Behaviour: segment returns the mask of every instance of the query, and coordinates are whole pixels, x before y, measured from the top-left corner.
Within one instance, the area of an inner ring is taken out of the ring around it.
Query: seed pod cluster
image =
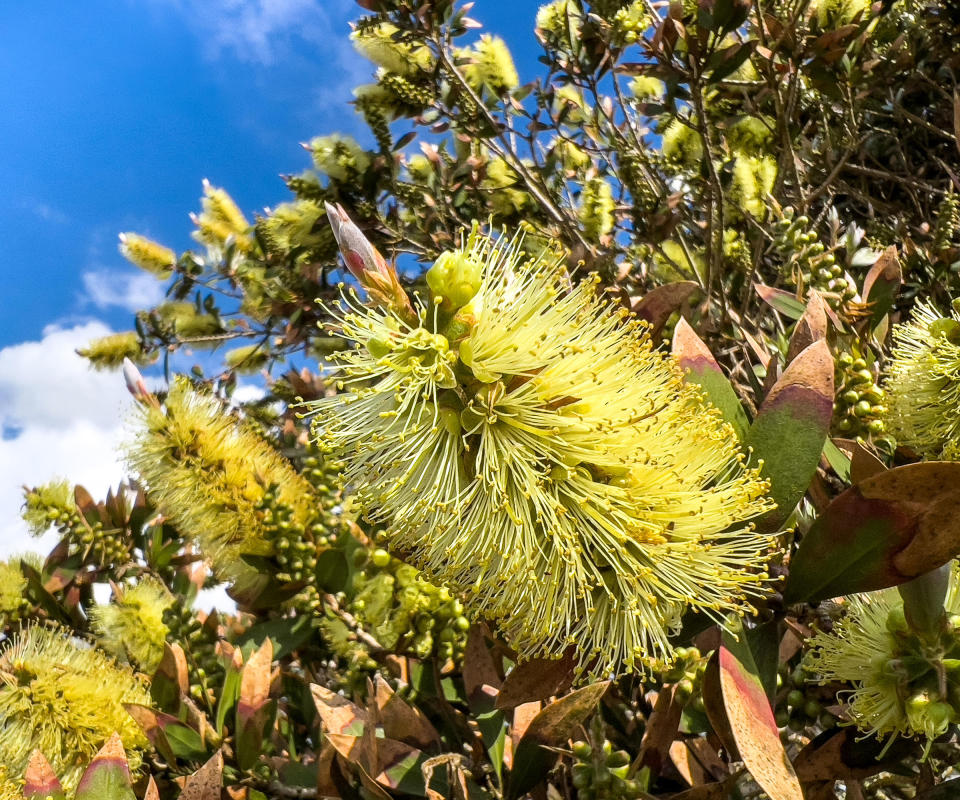
[[[623,750],[615,750],[612,743],[606,738],[602,717],[598,714],[593,719],[590,726],[588,741],[577,741],[572,744],[573,763],[571,769],[571,779],[580,800],[630,800],[641,797],[643,793],[641,784],[632,777],[631,760],[630,754]]]
[[[893,451],[893,440],[887,435],[883,418],[887,411],[884,404],[885,392],[877,383],[877,366],[875,358],[870,349],[854,341],[848,349],[840,352],[835,360],[835,381],[836,391],[833,430],[843,437],[869,439],[885,450]]]
[[[784,260],[784,266],[798,286],[816,289],[834,310],[839,309],[858,293],[853,278],[846,274],[833,253],[828,251],[811,225],[810,219],[804,215],[796,216],[793,207],[786,207],[775,224],[774,246]]]

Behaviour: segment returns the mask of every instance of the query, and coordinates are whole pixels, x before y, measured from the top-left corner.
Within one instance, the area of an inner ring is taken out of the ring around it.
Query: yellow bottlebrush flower
[[[663,97],[665,90],[665,85],[663,81],[657,78],[649,76],[642,75],[632,79],[629,85],[630,93],[637,98],[643,100],[659,99]]]
[[[815,14],[819,28],[826,30],[832,30],[851,23],[854,19],[868,16],[870,7],[870,0],[815,0],[809,8],[810,13]]]
[[[239,420],[226,414],[221,403],[214,397],[194,390],[187,379],[179,376],[172,384],[162,409],[144,402],[136,407],[136,427],[126,449],[128,464],[143,480],[152,499],[184,534],[195,539],[220,576],[232,579],[249,569],[240,558],[241,554],[269,555],[273,547],[261,537],[262,517],[257,506],[271,485],[280,501],[292,509],[292,524],[302,526],[309,516],[313,495],[310,486],[274,449]]]
[[[519,84],[519,77],[510,51],[502,38],[485,34],[472,47],[456,51],[456,55],[460,63],[459,68],[468,84],[477,92],[486,89],[495,94],[501,94],[514,90]]]
[[[686,383],[676,362],[654,349],[643,325],[602,300],[592,279],[571,287],[561,254],[524,258],[518,242],[492,241],[474,230],[460,253],[485,267],[477,295],[447,323],[442,312],[420,308],[416,326],[380,307],[364,307],[352,292],[345,295],[332,330],[358,347],[331,356],[340,369],[342,394],[308,403],[317,439],[344,460],[344,478],[369,521],[387,526],[387,539],[431,580],[463,595],[471,612],[493,619],[522,657],[558,653],[572,645],[578,647],[581,665],[597,675],[670,658],[670,635],[687,609],[701,609],[715,618],[746,609],[764,577],[761,568],[771,542],[746,521],[770,508],[759,472],[747,468],[732,428]]]
[[[661,150],[665,158],[670,161],[690,167],[697,166],[703,158],[703,147],[700,135],[689,123],[674,117],[661,133]]]
[[[155,311],[160,318],[172,325],[177,335],[186,339],[210,336],[223,332],[222,326],[218,318],[214,315],[200,311],[195,304],[187,301],[168,301],[158,306]]]
[[[769,120],[751,116],[745,116],[730,126],[726,134],[727,141],[733,150],[750,154],[761,155],[768,151],[773,134],[773,130]]]
[[[298,257],[321,259],[334,257],[336,253],[336,244],[325,218],[325,210],[316,202],[309,200],[298,200],[294,202],[282,204],[269,211],[266,216],[258,220],[257,229],[271,251],[289,254],[296,253]],[[324,220],[322,226],[317,227],[320,219]],[[238,272],[238,277],[242,282],[243,274]]]
[[[622,46],[637,43],[642,37],[644,32],[650,25],[650,19],[643,0],[635,0],[628,5],[617,10],[612,19],[612,27],[614,34],[614,43]]]
[[[610,183],[602,178],[596,177],[583,184],[580,201],[579,217],[585,235],[588,239],[596,241],[610,234],[615,224],[614,212],[615,206]]]
[[[176,264],[176,255],[174,251],[148,238],[132,232],[119,234],[120,243],[119,248],[121,253],[129,262],[161,279],[169,278]]]
[[[254,344],[239,347],[228,350],[224,355],[224,362],[226,366],[238,372],[247,374],[256,372],[269,361],[269,351],[264,345]]]
[[[374,63],[388,71],[402,75],[411,76],[421,72],[432,70],[434,65],[434,58],[429,48],[425,45],[395,39],[394,36],[399,33],[399,28],[388,22],[383,22],[373,26],[363,26],[351,34],[351,38],[357,51]]]
[[[705,263],[702,251],[692,250],[688,253],[679,242],[672,240],[666,240],[660,245],[664,254],[654,253],[654,270],[657,277],[666,280],[689,279],[705,275]]]
[[[68,793],[74,790],[85,766],[114,732],[121,735],[132,770],[140,767],[142,751],[149,745],[143,731],[124,708],[123,703],[151,704],[149,692],[129,668],[122,667],[106,655],[62,630],[34,626],[22,630],[7,643],[0,655],[0,762],[21,777],[33,749],[39,749],[50,763]]]
[[[237,249],[241,252],[249,252],[253,246],[253,240],[249,234],[251,226],[232,198],[224,189],[213,186],[208,180],[204,179],[203,184],[202,212],[198,215],[192,213],[191,218],[197,228],[193,235],[196,240],[211,247],[222,248],[229,237],[233,237]]]
[[[928,633],[916,633],[906,623],[901,596],[896,588],[848,597],[843,600],[847,613],[838,620],[830,633],[818,632],[810,641],[811,650],[807,667],[821,683],[848,682],[855,686],[845,696],[853,722],[864,732],[881,736],[917,736],[932,740],[944,732],[951,723],[960,722],[960,584],[957,567],[954,563],[945,603],[948,618],[942,626]]]
[[[150,676],[154,673],[162,659],[165,643],[169,630],[163,619],[164,611],[172,606],[173,598],[163,585],[156,579],[147,576],[135,585],[121,588],[120,593],[108,604],[98,604],[92,609],[91,616],[92,626],[98,635],[101,646],[108,652],[120,660],[133,664]]]
[[[370,163],[370,156],[351,136],[338,134],[316,137],[310,141],[309,146],[315,167],[334,180],[342,182],[360,175],[366,171]]]
[[[554,141],[550,149],[552,156],[559,160],[565,170],[572,172],[586,169],[592,162],[589,154],[579,147],[575,142],[562,138]]]
[[[414,154],[408,159],[406,165],[411,178],[418,183],[425,183],[434,175],[434,168],[428,157],[418,154]]]
[[[553,114],[558,118],[562,117],[562,123],[573,126],[581,125],[586,119],[585,113],[586,105],[582,93],[575,87],[571,85],[565,85],[555,89],[552,110]]]
[[[496,215],[508,217],[520,213],[532,203],[532,198],[528,193],[516,187],[520,185],[520,178],[504,159],[496,157],[489,160],[486,166],[484,178],[481,182],[481,187],[490,191],[489,202],[491,208]]]
[[[66,522],[77,513],[74,495],[69,483],[64,480],[56,480],[26,492],[24,506],[21,515],[33,536],[43,536],[56,522]]]
[[[539,8],[536,18],[536,27],[548,46],[570,50],[580,41],[580,28],[583,22],[582,13],[575,0],[556,0]]]
[[[777,175],[777,164],[775,159],[770,155],[757,156],[738,154],[734,161],[730,197],[742,213],[760,219],[767,213],[767,197],[773,189]]]
[[[888,409],[887,426],[890,433],[901,443],[909,446],[928,459],[960,460],[960,342],[960,314],[954,307],[946,317],[931,304],[921,301],[916,305],[909,321],[893,327],[893,350],[887,367],[884,385]]]
[[[23,800],[24,796],[20,784],[10,776],[6,767],[0,766],[0,800]]]
[[[27,582],[20,565],[22,561],[39,570],[42,564],[42,559],[37,555],[32,553],[21,556],[14,556],[5,561],[0,561],[0,626],[15,622],[31,607],[26,596]]]
[[[126,331],[91,340],[85,347],[76,349],[77,354],[88,360],[94,369],[112,369],[122,366],[125,357],[139,364],[149,363],[156,359],[156,354],[150,355],[144,352],[140,338],[136,331]]]

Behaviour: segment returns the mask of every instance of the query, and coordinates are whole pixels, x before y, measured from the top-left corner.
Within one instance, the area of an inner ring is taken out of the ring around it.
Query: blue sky
[[[356,55],[348,42],[349,22],[364,12],[350,0],[50,0],[43,3],[0,3],[0,168],[0,256],[3,260],[0,326],[0,554],[25,546],[17,513],[21,483],[35,484],[60,474],[101,493],[123,473],[115,454],[127,402],[118,376],[89,371],[72,350],[96,335],[132,328],[132,311],[158,299],[163,287],[125,263],[116,249],[118,232],[139,231],[180,250],[191,246],[189,212],[198,209],[203,177],[227,188],[247,214],[289,198],[278,175],[306,169],[309,159],[298,143],[333,129],[362,136],[365,127],[348,104],[353,86],[370,79],[373,67]],[[470,14],[509,42],[524,79],[540,74],[532,28],[538,4],[530,0],[479,0]]]

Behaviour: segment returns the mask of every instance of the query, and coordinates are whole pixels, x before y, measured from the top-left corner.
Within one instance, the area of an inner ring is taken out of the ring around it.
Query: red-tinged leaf
[[[810,290],[808,302],[803,315],[794,328],[789,344],[786,361],[790,363],[798,355],[810,345],[825,338],[827,333],[828,321],[826,310],[827,306],[818,292]]]
[[[522,737],[536,716],[539,714],[543,707],[541,701],[532,701],[520,705],[513,709],[512,718],[512,724],[510,727],[511,745],[512,743],[511,751],[505,761],[508,767],[512,767],[512,757],[514,752],[518,746]]]
[[[632,305],[632,310],[638,317],[647,321],[651,327],[651,335],[655,338],[660,334],[671,315],[685,306],[699,290],[699,285],[692,281],[680,281],[659,286],[648,292]]]
[[[747,432],[748,422],[746,414],[733,386],[724,374],[708,348],[685,319],[681,318],[676,325],[672,342],[672,353],[685,373],[686,380],[699,386],[710,403],[720,411],[725,420],[733,426],[739,439],[743,440]]]
[[[434,727],[427,719],[420,710],[410,705],[394,692],[394,691],[378,672],[374,677],[375,691],[375,700],[379,723],[382,727],[384,736],[390,739],[394,739],[422,750],[434,750],[439,746],[440,740],[439,735]]]
[[[800,784],[781,742],[774,715],[746,640],[745,633],[741,627],[738,640],[725,630],[718,656],[719,678],[725,710],[732,734],[737,744],[741,758],[752,776],[773,800],[804,800]]]
[[[584,687],[546,706],[530,723],[514,753],[512,769],[506,795],[507,799],[520,797],[538,784],[552,767],[556,760],[556,753],[549,749],[565,743],[573,734],[576,728],[597,710],[599,703],[610,684],[603,682]]]
[[[336,751],[342,758],[351,763],[366,763],[368,760],[363,753],[364,749],[362,736],[354,736],[343,734],[325,733],[325,739]]]
[[[872,476],[839,495],[812,525],[790,562],[790,574],[784,592],[786,602],[815,601],[852,593],[876,590],[900,584],[941,566],[960,552],[960,462],[924,462],[898,467]]]
[[[351,736],[361,736],[368,721],[368,716],[366,711],[340,695],[322,686],[313,684],[311,690],[316,708],[321,719],[324,732],[328,734],[343,734]]]
[[[179,800],[219,800],[221,794],[223,765],[223,755],[219,749],[202,767],[186,778]]]
[[[24,785],[22,791],[24,798],[28,800],[35,798],[39,800],[64,800],[64,794],[63,789],[52,767],[44,756],[38,749],[31,754],[24,776]]]
[[[273,651],[272,640],[267,636],[260,648],[253,652],[243,667],[240,679],[240,692],[236,708],[236,757],[241,769],[247,769],[256,764],[262,751],[262,742],[267,732],[268,724],[272,722],[274,705],[269,699],[272,673]]]
[[[115,733],[95,756],[80,779],[75,796],[76,800],[136,800],[131,784],[129,767],[123,746],[119,735]]]
[[[170,744],[164,733],[164,728],[169,725],[183,725],[178,719],[143,705],[126,703],[124,707],[141,728],[154,748],[166,761],[172,763],[176,760]]]
[[[765,399],[746,436],[745,444],[752,449],[751,464],[763,462],[762,475],[771,482],[770,496],[778,507],[758,521],[758,527],[770,531],[780,529],[805,494],[818,465],[827,437],[833,411],[834,381],[833,359],[826,341],[822,340],[809,346],[792,361]]]
[[[896,247],[891,245],[883,252],[869,270],[864,280],[862,295],[863,301],[869,308],[872,327],[876,326],[884,316],[892,309],[898,293],[903,282],[902,271],[898,259]]]
[[[761,299],[777,311],[794,320],[802,318],[805,308],[804,304],[792,293],[762,284],[757,283],[753,286]]]

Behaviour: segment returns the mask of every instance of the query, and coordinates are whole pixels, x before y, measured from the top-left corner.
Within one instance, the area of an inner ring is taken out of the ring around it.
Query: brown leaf
[[[437,749],[440,742],[439,735],[436,730],[419,709],[412,707],[396,694],[379,673],[374,677],[375,689],[375,701],[380,723],[385,737],[411,745],[421,750]]]
[[[266,636],[261,647],[254,651],[243,668],[238,703],[238,709],[244,709],[239,713],[251,715],[260,710],[269,700],[272,670],[273,652],[272,640]]]
[[[322,686],[313,684],[311,688],[312,695],[325,732],[329,735],[336,734],[345,734],[351,736],[361,736],[368,721],[368,715],[364,710],[340,695]]]
[[[789,364],[796,356],[810,345],[826,337],[828,321],[825,304],[821,296],[817,291],[810,290],[808,302],[803,315],[796,325],[790,340],[786,359]]]
[[[534,700],[543,700],[562,693],[571,685],[576,664],[576,654],[571,648],[559,659],[548,659],[536,658],[517,664],[507,676],[502,685],[496,701],[496,709],[514,709],[517,705]]]
[[[857,484],[887,470],[886,465],[872,452],[860,442],[853,442],[850,469],[850,478],[852,483]]]
[[[160,796],[158,788],[153,776],[150,776],[143,800],[160,800]]]
[[[676,699],[676,684],[665,684],[658,693],[642,739],[637,761],[640,765],[649,767],[655,774],[659,774],[666,763],[671,744],[674,740],[679,729],[683,708],[682,704]]]
[[[219,800],[221,792],[223,765],[223,755],[219,749],[203,766],[187,778],[180,795],[179,800]]]
[[[542,704],[539,700],[521,704],[513,710],[513,722],[510,733],[515,750],[520,740],[527,730],[534,718],[539,714],[542,709]]]
[[[659,286],[648,292],[638,300],[632,304],[632,311],[640,318],[650,323],[652,337],[658,336],[672,314],[682,308],[699,290],[698,283],[691,281],[680,281]]]
[[[166,643],[164,653],[157,671],[157,675],[161,675],[175,684],[178,688],[181,696],[187,695],[189,691],[189,673],[186,658],[183,650],[179,644]]]
[[[878,281],[893,287],[899,287],[902,282],[902,272],[899,262],[896,246],[892,245],[884,250],[868,271],[865,277],[861,296],[864,302],[869,302],[874,286]]]
[[[483,697],[494,697],[504,682],[497,669],[497,662],[486,643],[486,627],[481,624],[473,624],[470,629],[464,654],[463,665],[463,678],[468,699],[473,705],[481,701]],[[488,687],[485,692],[484,687]]]

